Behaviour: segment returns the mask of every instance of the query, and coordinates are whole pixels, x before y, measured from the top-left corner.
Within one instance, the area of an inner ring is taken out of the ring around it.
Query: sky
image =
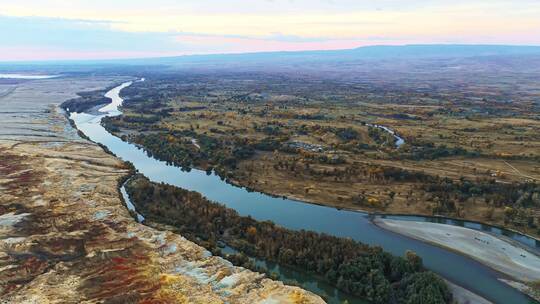
[[[0,61],[78,59],[132,58],[203,54],[334,49],[344,49],[370,45],[428,44],[435,43],[540,45],[540,0],[306,0],[16,0],[0,0]]]

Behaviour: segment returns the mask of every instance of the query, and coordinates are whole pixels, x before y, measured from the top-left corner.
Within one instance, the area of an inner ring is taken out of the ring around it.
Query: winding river
[[[397,133],[393,130],[385,126],[374,124],[366,124],[369,126],[381,129],[387,132],[392,135],[395,139],[395,144],[397,148],[398,148],[404,144],[405,142],[403,138],[397,135]]]
[[[408,238],[382,229],[372,224],[370,215],[359,212],[343,210],[275,197],[255,192],[250,192],[243,188],[231,185],[222,180],[219,176],[198,170],[183,171],[179,168],[148,156],[146,152],[132,144],[127,143],[107,132],[100,124],[102,117],[121,114],[118,108],[122,103],[119,92],[133,83],[127,82],[113,89],[106,95],[114,100],[111,104],[101,109],[102,115],[93,115],[85,113],[71,113],[70,118],[74,121],[77,128],[92,140],[104,145],[120,158],[133,164],[143,174],[153,181],[162,182],[202,193],[206,197],[236,210],[243,216],[249,215],[258,220],[270,220],[289,229],[301,229],[317,231],[341,237],[349,237],[361,242],[379,246],[396,255],[403,255],[406,250],[413,250],[423,258],[425,266],[449,280],[478,294],[495,303],[507,304],[534,303],[528,297],[498,280],[502,275],[472,259],[442,248]],[[298,280],[307,289],[315,290],[326,289],[325,285],[312,279],[307,278]],[[342,297],[334,291],[328,289],[329,301],[338,302]],[[299,275],[293,273],[290,278]]]

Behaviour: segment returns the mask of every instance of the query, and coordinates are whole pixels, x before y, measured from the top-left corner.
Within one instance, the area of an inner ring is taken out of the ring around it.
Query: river
[[[395,139],[395,144],[397,148],[398,148],[404,144],[405,142],[403,138],[397,135],[397,133],[393,130],[385,126],[374,124],[367,124],[365,125],[381,129],[387,132],[392,135]]]
[[[426,267],[451,281],[476,293],[495,303],[506,304],[535,303],[525,295],[498,280],[502,275],[472,259],[448,250],[399,235],[382,229],[373,224],[369,215],[359,212],[343,210],[286,199],[249,191],[244,188],[231,185],[222,180],[219,176],[194,169],[189,172],[148,156],[145,151],[110,134],[100,124],[102,117],[121,114],[117,107],[123,103],[119,95],[121,89],[132,84],[125,83],[109,92],[107,96],[112,98],[114,106],[106,106],[107,113],[100,115],[93,115],[85,113],[71,113],[70,117],[74,122],[78,129],[95,142],[103,144],[118,157],[133,164],[140,172],[154,182],[162,182],[201,193],[209,199],[223,204],[238,211],[239,215],[250,216],[260,221],[269,220],[290,229],[302,229],[325,233],[341,237],[348,237],[367,244],[380,246],[390,253],[402,256],[406,250],[412,250],[421,256]],[[307,280],[311,282],[302,286],[307,289],[315,290],[308,285],[316,280]],[[337,304],[339,299],[335,297],[328,300]]]
[[[4,74],[0,73],[0,79],[20,79],[33,80],[48,79],[60,77],[60,75],[40,75],[20,74]]]

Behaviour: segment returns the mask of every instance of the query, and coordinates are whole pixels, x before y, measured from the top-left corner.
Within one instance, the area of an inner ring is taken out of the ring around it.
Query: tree
[[[405,255],[407,261],[413,270],[417,271],[421,269],[423,264],[422,258],[415,253],[415,252],[408,250],[407,250]]]

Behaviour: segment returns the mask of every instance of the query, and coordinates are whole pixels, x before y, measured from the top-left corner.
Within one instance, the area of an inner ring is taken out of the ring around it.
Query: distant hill
[[[400,57],[404,56],[415,57],[465,57],[482,56],[505,55],[540,54],[540,46],[521,46],[499,45],[450,45],[441,44],[439,45],[416,45],[394,46],[374,46],[362,47],[352,50],[351,53],[359,56],[374,57]]]
[[[229,54],[201,55],[188,55],[184,56],[140,59],[122,60],[110,61],[118,63],[122,62],[134,64],[171,64],[186,63],[223,62],[231,62],[243,60],[264,62],[262,61],[280,61],[286,59],[290,60],[307,59],[321,61],[345,59],[351,60],[366,59],[387,59],[404,57],[409,58],[415,58],[438,57],[442,58],[461,57],[496,56],[519,55],[540,55],[540,46],[521,46],[499,45],[465,45],[441,44],[439,45],[414,45],[392,46],[369,46],[352,49],[342,50],[316,51],[272,52]]]
[[[342,50],[315,51],[277,52],[243,53],[237,54],[191,55],[172,57],[128,59],[102,60],[42,62],[0,63],[0,71],[14,69],[23,70],[29,66],[40,66],[43,70],[63,68],[64,72],[69,66],[74,71],[83,71],[89,69],[89,66],[113,68],[132,66],[162,67],[168,66],[174,69],[186,67],[211,67],[216,68],[238,66],[290,66],[309,64],[336,64],[357,61],[376,61],[398,59],[414,60],[419,59],[456,58],[499,57],[540,56],[540,46],[483,45],[430,44],[432,45],[375,46],[369,46],[352,49]]]

